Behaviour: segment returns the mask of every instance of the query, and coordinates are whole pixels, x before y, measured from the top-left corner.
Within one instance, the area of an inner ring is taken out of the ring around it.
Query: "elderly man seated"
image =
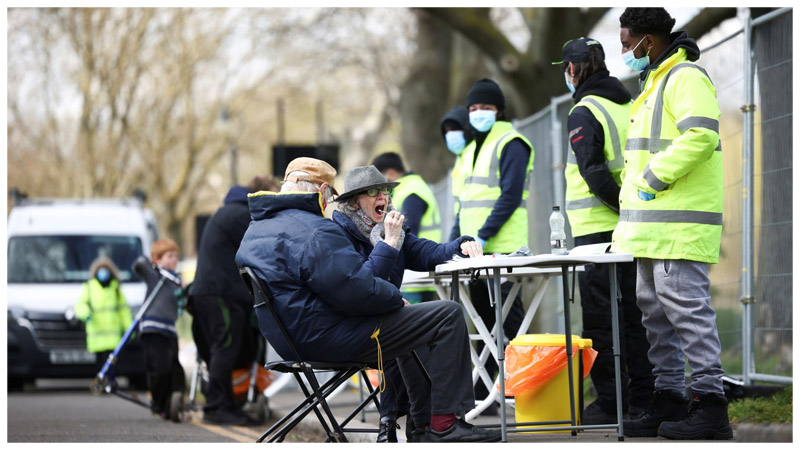
[[[410,305],[402,299],[400,291],[389,282],[373,276],[340,227],[324,216],[324,210],[335,192],[332,187],[335,170],[325,162],[310,158],[297,158],[288,165],[281,193],[261,192],[250,194],[249,201],[252,220],[236,256],[237,265],[251,267],[260,278],[269,284],[275,299],[275,307],[299,353],[306,359],[327,362],[357,361],[375,363],[381,357],[386,360],[407,355],[416,348],[428,347],[430,356],[425,366],[431,377],[431,387],[415,385],[407,386],[411,402],[429,394],[432,414],[430,424],[418,437],[419,442],[496,442],[500,440],[500,432],[475,427],[456,416],[474,407],[467,327],[460,307],[456,302],[442,301]],[[277,330],[262,326],[261,331],[281,356],[287,358],[290,354]],[[401,358],[400,372],[416,370],[410,358]]]

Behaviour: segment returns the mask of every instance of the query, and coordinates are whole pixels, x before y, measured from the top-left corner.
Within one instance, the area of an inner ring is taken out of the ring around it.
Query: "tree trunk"
[[[399,108],[401,121],[403,125],[401,140],[408,170],[413,170],[430,183],[436,183],[447,171],[447,167],[453,163],[453,156],[445,148],[438,124],[441,117],[449,108],[450,77],[453,48],[453,33],[423,12],[415,9],[414,13],[417,19],[417,51],[407,78],[401,87],[401,95]]]

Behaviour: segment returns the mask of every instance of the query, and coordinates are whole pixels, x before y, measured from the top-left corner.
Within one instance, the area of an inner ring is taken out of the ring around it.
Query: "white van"
[[[31,200],[23,199],[11,209],[8,219],[7,301],[8,313],[8,384],[11,390],[40,378],[75,378],[94,377],[103,361],[96,361],[95,355],[86,351],[84,324],[72,318],[72,309],[79,297],[81,286],[89,277],[89,267],[98,256],[105,255],[111,258],[121,271],[122,291],[135,314],[144,301],[146,285],[133,274],[130,266],[139,255],[149,256],[149,248],[158,235],[153,213],[143,208],[139,199],[49,199]],[[145,381],[142,349],[135,338],[123,350],[116,365],[116,375],[126,376],[136,385],[142,385]]]

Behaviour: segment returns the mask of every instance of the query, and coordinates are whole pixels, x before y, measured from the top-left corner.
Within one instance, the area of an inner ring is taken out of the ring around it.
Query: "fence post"
[[[745,384],[750,384],[750,374],[754,372],[753,361],[752,321],[754,296],[752,288],[753,284],[753,174],[754,140],[753,136],[754,126],[754,89],[755,67],[754,58],[752,52],[752,19],[749,12],[749,8],[741,8],[744,22],[744,82],[743,91],[744,95],[742,108],[743,118],[742,180],[743,184],[742,223],[742,293],[740,299],[743,305],[742,328],[742,371]]]

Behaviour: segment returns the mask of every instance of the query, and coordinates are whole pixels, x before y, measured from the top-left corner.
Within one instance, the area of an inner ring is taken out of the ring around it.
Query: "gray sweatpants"
[[[675,390],[683,392],[685,388],[685,356],[689,363],[692,380],[691,389],[699,394],[711,393],[724,394],[722,379],[723,372],[720,359],[721,348],[716,325],[716,313],[710,304],[708,264],[689,260],[659,260],[639,258],[637,262],[637,304],[642,312],[642,320],[650,347],[648,357],[654,368],[656,390]]]

